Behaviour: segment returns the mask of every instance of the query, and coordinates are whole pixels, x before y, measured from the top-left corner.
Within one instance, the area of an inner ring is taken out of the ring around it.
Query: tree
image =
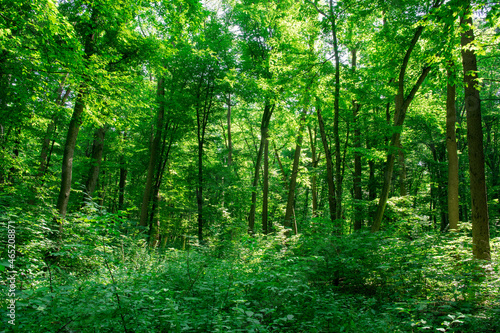
[[[395,97],[395,107],[393,125],[396,128],[391,138],[390,146],[386,161],[383,186],[373,224],[371,229],[373,233],[379,230],[381,225],[382,219],[389,195],[390,188],[396,152],[398,151],[400,144],[400,129],[403,124],[409,106],[430,70],[431,66],[425,65],[422,69],[420,75],[410,91],[406,96],[405,91],[405,79],[410,57],[424,29],[424,25],[420,25],[415,29],[412,40],[410,42],[407,50],[401,64],[397,84],[397,93]],[[436,8],[440,5],[440,1],[435,1],[433,7]]]
[[[459,212],[459,169],[455,126],[457,115],[456,117],[455,95],[456,87],[454,82],[455,80],[455,72],[454,63],[450,61],[447,71],[448,74],[446,108],[447,112],[446,131],[446,139],[448,159],[448,210],[449,230],[458,230]]]
[[[83,120],[84,112],[88,104],[88,99],[93,89],[99,88],[97,82],[100,73],[103,80],[102,74],[119,66],[121,61],[131,56],[135,52],[122,53],[119,61],[113,61],[114,51],[120,53],[119,45],[123,41],[119,37],[126,38],[123,33],[125,26],[134,16],[134,7],[129,7],[126,3],[119,6],[107,7],[105,2],[95,2],[91,4],[79,1],[65,2],[60,5],[60,10],[67,16],[69,21],[73,22],[81,45],[83,57],[76,65],[80,79],[76,91],[76,98],[64,145],[64,153],[62,161],[61,180],[59,194],[56,207],[59,215],[60,230],[62,230],[62,221],[66,214],[71,189],[74,153],[79,130]],[[83,11],[85,15],[78,15]]]
[[[462,9],[460,20],[462,26],[464,30],[461,35],[462,57],[462,61],[464,73],[464,80],[465,106],[467,113],[467,135],[469,162],[470,185],[472,216],[473,254],[476,259],[490,260],[491,258],[489,239],[489,222],[485,173],[484,167],[485,163],[483,147],[483,138],[480,95],[477,87],[478,83],[476,78],[478,72],[476,54],[472,46],[474,41],[474,37],[472,15],[472,9],[469,1]]]

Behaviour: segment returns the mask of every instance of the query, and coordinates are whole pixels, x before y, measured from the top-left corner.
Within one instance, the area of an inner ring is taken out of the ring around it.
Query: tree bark
[[[60,237],[63,229],[63,221],[67,212],[67,207],[71,190],[72,173],[73,157],[79,130],[82,122],[82,117],[85,107],[86,98],[88,94],[88,84],[84,78],[78,89],[73,112],[69,125],[63,154],[60,189],[56,207],[60,220],[58,221],[59,225]],[[90,18],[91,24],[89,24],[87,34],[84,38],[84,58],[88,61],[94,53],[95,43],[94,39],[95,33],[93,30],[93,25],[97,20],[98,15],[97,10],[91,8],[91,16]]]
[[[353,142],[355,151],[354,154],[354,170],[353,181],[354,203],[354,230],[356,231],[361,229],[363,224],[363,215],[361,211],[362,204],[361,202],[363,198],[361,184],[362,172],[361,155],[359,151],[361,147],[361,132],[360,125],[358,121],[358,114],[361,106],[355,99],[352,102],[353,115],[354,137]],[[357,61],[357,49],[351,49],[351,68],[353,77],[356,71]]]
[[[446,139],[448,159],[448,226],[450,230],[458,231],[459,213],[459,165],[457,149],[456,132],[455,124],[457,119],[455,102],[456,94],[456,86],[454,82],[456,75],[454,69],[454,64],[450,63],[447,73],[448,73],[447,95],[446,106],[447,111],[446,134]]]
[[[119,159],[120,167],[119,188],[118,210],[123,210],[124,208],[124,198],[126,182],[128,170],[127,171],[125,156],[124,152],[122,151],[120,155],[120,161]],[[123,132],[122,141],[124,144],[126,140],[126,132]]]
[[[305,111],[301,115],[299,131],[297,139],[292,170],[292,174],[290,176],[290,182],[288,188],[288,197],[286,210],[285,215],[284,226],[287,230],[293,227],[295,235],[297,233],[297,224],[295,218],[292,224],[292,216],[294,208],[295,195],[296,181],[297,177],[300,158],[301,149],[303,138],[302,132],[305,120]]]
[[[311,149],[311,153],[313,173],[311,179],[312,204],[312,217],[317,217],[318,201],[318,197],[317,180],[316,169],[318,165],[319,156],[316,155],[316,131],[313,136],[312,130],[310,126],[308,126],[308,129]]]
[[[461,33],[462,59],[464,74],[464,83],[465,105],[467,113],[467,133],[469,164],[472,219],[473,253],[475,259],[491,260],[491,256],[489,240],[489,222],[484,162],[485,163],[483,147],[483,137],[481,113],[481,102],[478,87],[479,83],[476,79],[478,72],[476,54],[469,44],[473,43],[474,37],[472,26],[472,9],[471,11],[470,1],[464,9],[466,13],[461,15],[461,25],[466,27],[466,31]]]
[[[140,215],[139,226],[146,227],[148,223],[148,216],[149,206],[152,190],[154,174],[157,163],[157,158],[160,142],[162,135],[163,126],[165,114],[165,107],[164,98],[165,94],[164,79],[159,77],[157,84],[157,97],[159,105],[156,124],[156,132],[153,138],[150,149],[150,155],[146,178],[146,182],[142,202]]]
[[[268,234],[270,230],[268,223],[268,207],[269,185],[269,145],[268,132],[266,129],[265,135],[265,139],[263,156],[264,160],[263,179],[263,191],[262,214],[262,231],[264,234]]]
[[[338,46],[336,20],[333,10],[333,1],[330,0],[330,15],[331,25],[335,63],[335,69],[334,108],[334,120],[333,129],[334,133],[335,155],[335,198],[336,202],[335,207],[335,217],[339,222],[342,217],[342,191],[343,193],[342,185],[343,181],[341,151],[340,144],[339,125],[340,105],[339,107],[340,93],[340,56]]]
[[[76,142],[80,126],[82,122],[82,116],[85,106],[85,100],[87,93],[87,88],[85,85],[81,85],[78,91],[78,94],[76,99],[73,113],[70,122],[67,134],[64,150],[62,163],[61,182],[59,194],[56,208],[61,219],[65,218],[67,211],[67,207],[71,190],[72,172],[73,159]],[[59,221],[59,230],[62,231],[62,221]]]
[[[318,119],[320,134],[325,154],[327,169],[328,198],[329,205],[330,219],[334,227],[336,233],[340,234],[341,231],[339,226],[336,225],[336,210],[335,189],[335,185],[333,175],[333,165],[331,152],[330,152],[327,139],[325,130],[324,123],[321,113],[321,109],[318,102],[316,110]]]
[[[228,105],[227,114],[227,122],[228,142],[228,157],[227,164],[229,167],[232,163],[232,146],[231,127],[231,93],[229,93],[227,99],[227,107]]]
[[[259,148],[255,165],[255,169],[252,184],[252,190],[251,205],[249,214],[248,219],[248,233],[253,235],[254,231],[256,210],[257,189],[260,173],[261,162],[265,144],[265,138],[269,125],[272,114],[274,110],[274,104],[271,105],[270,103],[266,101],[262,118],[261,123],[261,138]]]

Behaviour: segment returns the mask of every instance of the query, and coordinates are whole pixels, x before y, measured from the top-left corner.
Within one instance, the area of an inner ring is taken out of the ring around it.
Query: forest
[[[500,332],[500,97],[500,2],[487,0],[0,0],[0,333],[181,332]]]

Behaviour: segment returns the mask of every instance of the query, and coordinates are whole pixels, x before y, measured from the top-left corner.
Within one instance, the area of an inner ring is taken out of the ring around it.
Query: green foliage
[[[343,237],[320,235],[286,237],[283,230],[268,236],[238,236],[224,243],[224,252],[216,242],[202,247],[190,241],[186,250],[168,248],[155,250],[147,248],[139,235],[126,235],[124,231],[128,229],[125,213],[114,214],[98,212],[87,206],[87,213],[73,216],[73,227],[67,230],[68,240],[55,255],[58,261],[42,264],[36,274],[25,272],[30,278],[17,293],[16,326],[7,325],[5,307],[0,314],[8,332],[50,331],[105,332],[127,331],[140,332],[350,332],[407,332],[411,331],[482,332],[500,329],[498,262],[484,263],[471,260],[470,237],[463,233],[443,234],[421,234],[416,239],[398,238],[386,232],[372,234],[362,232]],[[21,252],[34,244],[24,243]],[[493,241],[494,249],[500,245],[497,239]],[[11,214],[6,219],[19,218]],[[31,246],[30,253],[37,251]]]

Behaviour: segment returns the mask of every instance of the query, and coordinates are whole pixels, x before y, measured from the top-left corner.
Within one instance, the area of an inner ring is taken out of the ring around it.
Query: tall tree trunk
[[[262,214],[262,230],[264,234],[268,234],[270,231],[268,220],[268,207],[269,185],[269,144],[268,131],[265,131],[265,139],[263,156],[264,160],[263,179],[263,191]]]
[[[199,242],[203,242],[203,226],[204,222],[203,217],[203,143],[199,143],[198,148],[198,171],[197,188],[196,192],[197,206],[197,210],[198,232],[198,238]]]
[[[301,115],[299,131],[297,139],[294,157],[292,170],[292,174],[290,176],[290,182],[288,188],[288,197],[286,210],[285,215],[284,226],[287,230],[293,227],[295,235],[297,232],[297,224],[295,218],[292,225],[292,215],[294,208],[296,181],[297,178],[300,156],[303,137],[302,133],[305,120],[305,111]]]
[[[471,11],[470,1],[465,9],[465,13],[460,20],[462,26],[466,27],[466,31],[462,32],[461,36],[462,54],[462,59],[464,74],[464,83],[465,105],[467,112],[467,133],[469,164],[472,219],[473,254],[476,259],[481,259],[490,260],[491,258],[489,239],[489,222],[485,176],[482,123],[481,114],[481,102],[479,92],[476,86],[480,84],[476,79],[478,71],[476,55],[473,48],[470,48],[470,44],[474,42],[474,36],[472,28],[472,9]]]
[[[330,15],[334,54],[335,62],[335,77],[334,100],[334,122],[333,126],[335,149],[335,198],[336,202],[335,207],[335,217],[339,222],[342,217],[342,191],[343,193],[342,184],[343,180],[342,169],[341,148],[340,146],[339,123],[339,119],[340,109],[339,105],[340,97],[340,56],[338,46],[336,20],[333,9],[333,1],[330,0]]]
[[[227,114],[227,122],[228,142],[228,157],[227,164],[229,167],[232,163],[232,146],[231,127],[231,93],[229,93],[227,99],[227,107],[228,105]]]
[[[197,119],[197,132],[198,154],[198,181],[196,194],[197,198],[198,216],[198,239],[200,243],[203,241],[203,228],[204,224],[203,211],[203,180],[204,182],[203,173],[203,154],[206,130],[212,106],[214,89],[215,85],[213,77],[211,77],[209,71],[208,76],[208,81],[203,102],[203,106],[199,103],[196,109]],[[201,101],[201,90],[204,80],[203,75],[200,80],[198,95],[198,101]]]
[[[150,150],[150,155],[147,172],[146,181],[143,197],[141,208],[139,226],[146,227],[148,223],[148,217],[149,205],[152,192],[153,180],[157,162],[157,158],[163,127],[165,112],[165,107],[164,98],[165,94],[164,79],[159,77],[157,84],[157,97],[159,105],[157,117],[156,132],[151,143]]]
[[[457,149],[456,133],[455,124],[457,119],[455,102],[456,88],[454,81],[456,76],[454,63],[450,63],[447,73],[448,73],[447,96],[446,105],[447,112],[446,133],[446,139],[448,159],[448,218],[449,220],[448,225],[450,230],[458,231],[459,213],[459,165]]]
[[[128,172],[126,164],[125,155],[123,151],[122,152],[121,150],[119,164],[120,162],[120,168],[119,189],[118,210],[123,210],[124,208],[124,198],[125,190],[127,175]],[[122,140],[123,144],[126,142],[126,132],[123,132]]]
[[[336,214],[335,185],[333,175],[333,167],[331,151],[330,151],[327,139],[325,130],[324,123],[321,113],[321,109],[318,102],[316,110],[318,119],[320,134],[325,154],[327,169],[328,198],[330,217],[331,222],[334,226],[336,233],[340,234],[341,231],[339,226],[336,225]]]
[[[406,114],[408,108],[416,93],[431,69],[428,66],[424,67],[420,76],[414,85],[406,98],[405,97],[405,77],[408,64],[411,54],[419,39],[425,27],[419,26],[416,31],[403,60],[399,75],[398,86],[398,91],[395,100],[394,127],[402,127]],[[389,195],[391,180],[394,168],[395,154],[399,148],[401,131],[397,130],[392,135],[386,162],[383,186],[371,231],[374,232],[378,231],[380,228],[383,216]]]
[[[88,177],[86,182],[85,191],[86,197],[84,197],[84,202],[86,199],[91,200],[97,184],[99,173],[99,171],[102,159],[106,129],[106,126],[102,126],[95,130],[93,144],[92,148],[91,165],[89,171]]]
[[[61,182],[59,194],[56,208],[61,219],[65,218],[67,211],[67,207],[71,190],[72,172],[73,159],[76,142],[80,126],[82,122],[82,116],[85,106],[85,100],[87,93],[87,88],[85,85],[81,85],[78,91],[73,113],[70,121],[65,144],[62,163]],[[59,221],[59,229],[61,232],[63,226],[62,221]]]
[[[363,200],[361,183],[362,173],[361,155],[359,151],[361,147],[361,131],[358,119],[358,114],[361,106],[355,99],[352,102],[353,115],[354,135],[353,143],[355,151],[354,154],[354,170],[353,181],[354,203],[354,231],[361,230],[363,223],[362,205],[361,201]],[[355,48],[351,50],[351,67],[353,78],[356,72],[357,62],[357,49]]]
[[[248,219],[248,233],[253,235],[254,231],[256,209],[257,189],[258,181],[259,181],[261,162],[265,144],[265,138],[269,125],[272,114],[274,110],[274,104],[271,105],[270,103],[266,101],[262,118],[261,123],[261,137],[260,144],[255,165],[255,169],[252,184],[252,190],[251,205],[249,214]]]
[[[56,124],[54,120],[52,120],[49,124],[47,128],[45,136],[42,143],[42,147],[39,160],[39,164],[38,177],[42,177],[45,173],[47,168],[47,164],[48,156],[53,138],[55,136],[56,128]]]
[[[313,173],[311,179],[312,204],[312,217],[317,217],[318,201],[317,177],[316,171],[318,164],[319,156],[316,155],[316,130],[313,136],[312,130],[310,126],[308,126],[309,137],[310,141],[311,149],[311,153]]]
[[[84,79],[78,89],[72,116],[69,125],[64,150],[62,162],[61,183],[56,208],[58,212],[60,220],[58,221],[59,225],[59,240],[61,239],[61,235],[63,228],[63,222],[67,212],[67,207],[71,190],[72,172],[73,158],[78,134],[82,121],[82,116],[85,108],[85,104],[88,93],[88,84]],[[94,53],[95,46],[93,26],[97,20],[98,11],[92,8],[90,20],[91,24],[89,24],[87,34],[84,39],[84,58],[89,59]]]

